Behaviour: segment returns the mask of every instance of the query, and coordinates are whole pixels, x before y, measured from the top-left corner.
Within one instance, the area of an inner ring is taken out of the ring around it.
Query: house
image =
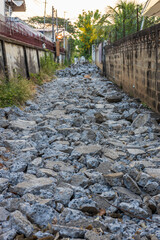
[[[6,8],[11,8],[11,12],[24,12],[26,11],[26,7],[25,0],[5,0],[6,10],[8,9]]]
[[[143,15],[146,16],[160,16],[160,0],[148,0],[146,3],[144,10],[144,11]]]
[[[0,20],[3,20],[5,15],[5,0],[0,0]]]
[[[14,12],[22,12],[26,11],[26,7],[25,0],[0,0],[0,20],[4,20],[6,16],[7,17],[11,17],[13,11]]]

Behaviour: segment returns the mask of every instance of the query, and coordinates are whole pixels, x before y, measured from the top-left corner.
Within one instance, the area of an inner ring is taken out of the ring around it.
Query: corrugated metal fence
[[[27,44],[41,48],[42,48],[45,46],[48,50],[55,51],[56,49],[55,43],[53,43],[45,38],[46,37],[41,34],[37,34],[32,31],[30,31],[29,27],[21,23],[12,21],[5,21],[5,22],[0,20],[0,35],[10,38],[14,40],[20,41]],[[60,50],[63,52],[63,49]]]

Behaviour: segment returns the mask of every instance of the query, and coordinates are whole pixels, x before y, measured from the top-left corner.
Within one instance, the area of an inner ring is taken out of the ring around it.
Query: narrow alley
[[[37,88],[37,93],[34,100],[27,101],[24,110],[16,107],[0,109],[0,217],[0,240],[44,239],[84,240],[156,240],[160,239],[160,147],[159,143],[160,131],[160,117],[137,100],[131,98],[115,85],[100,74],[99,70],[95,65],[79,63],[57,72],[57,78]]]

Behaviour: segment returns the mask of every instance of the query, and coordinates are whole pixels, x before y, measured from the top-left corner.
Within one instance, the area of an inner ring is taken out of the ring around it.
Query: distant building
[[[66,30],[65,33],[63,28],[59,28],[58,31],[58,36],[57,33],[57,29],[55,25],[54,29],[55,37],[54,35],[54,40],[51,38],[53,37],[52,28],[49,27],[44,29],[43,28],[39,29],[41,28],[33,29],[36,31],[41,33],[45,35],[45,36],[48,40],[53,41],[55,42],[57,38],[58,39],[60,40],[58,41],[63,41],[64,43],[64,38],[66,42],[67,41],[67,37],[71,36],[70,35]],[[66,45],[65,43],[64,46]]]
[[[25,0],[0,0],[0,20],[4,20],[6,16],[7,17],[11,17],[13,11],[14,12],[24,12],[26,11],[26,7]]]
[[[0,0],[0,20],[3,20],[5,15],[5,0]]]
[[[35,29],[36,31],[41,33],[45,35],[49,40],[52,40],[52,29],[51,28],[49,29],[45,28],[47,29]]]
[[[148,0],[146,3],[143,14],[145,16],[160,16],[160,0]]]

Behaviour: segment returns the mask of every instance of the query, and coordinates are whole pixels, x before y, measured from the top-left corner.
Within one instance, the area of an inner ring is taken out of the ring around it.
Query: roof
[[[9,4],[12,8],[12,11],[15,12],[25,12],[26,11],[26,7],[25,0],[5,0],[5,2]]]
[[[144,9],[144,11],[143,15],[146,16],[160,16],[160,0],[148,0]]]

